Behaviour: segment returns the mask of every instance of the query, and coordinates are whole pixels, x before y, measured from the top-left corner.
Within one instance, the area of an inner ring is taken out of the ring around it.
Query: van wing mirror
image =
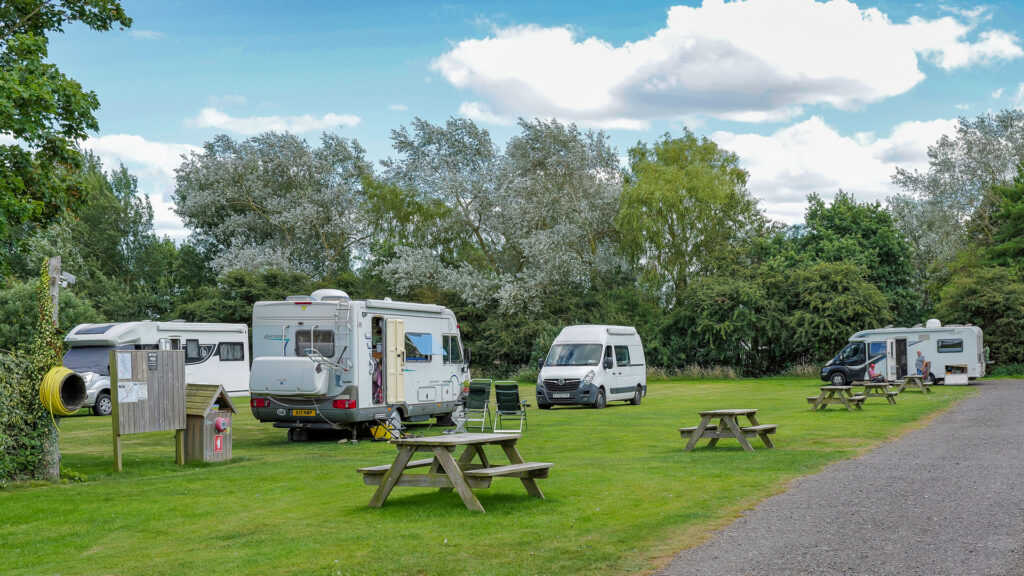
[[[610,358],[605,357],[603,365],[604,369],[608,370],[613,368],[613,362],[611,358]]]
[[[537,367],[539,371],[540,370],[543,368],[544,364],[544,358],[539,358],[537,363]]]
[[[467,366],[470,364],[471,360],[471,350],[469,347],[465,347],[464,362]]]

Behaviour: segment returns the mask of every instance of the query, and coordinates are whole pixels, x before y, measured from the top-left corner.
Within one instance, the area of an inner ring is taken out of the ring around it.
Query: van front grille
[[[574,391],[578,389],[580,385],[580,379],[545,379],[544,382],[545,386],[549,391],[556,392],[563,392]]]

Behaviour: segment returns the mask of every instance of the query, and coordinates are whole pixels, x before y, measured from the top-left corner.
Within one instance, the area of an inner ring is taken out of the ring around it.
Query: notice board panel
[[[113,407],[113,424],[115,436],[153,431],[182,430],[186,427],[186,400],[185,351],[159,350],[127,351],[122,350],[110,351],[111,396]]]

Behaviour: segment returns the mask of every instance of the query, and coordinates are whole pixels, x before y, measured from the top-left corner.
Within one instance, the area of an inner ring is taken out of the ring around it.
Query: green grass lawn
[[[487,514],[467,511],[455,493],[419,488],[396,488],[382,509],[366,508],[375,487],[364,485],[356,467],[391,463],[396,451],[386,443],[287,442],[284,431],[254,421],[243,398],[234,422],[234,460],[223,464],[175,466],[173,432],[123,437],[124,473],[113,473],[110,418],[78,416],[61,420],[63,466],[87,477],[85,483],[21,486],[0,490],[0,572],[24,574],[442,574],[616,574],[649,572],[676,552],[694,544],[764,498],[782,490],[791,479],[816,472],[832,461],[855,456],[916,426],[976,390],[964,387],[934,387],[935,393],[903,392],[894,407],[875,397],[858,413],[835,407],[814,414],[803,398],[817,392],[818,381],[770,379],[721,382],[651,382],[649,395],[639,407],[615,403],[602,410],[574,408],[529,411],[529,429],[518,445],[526,460],[554,462],[549,479],[538,480],[547,500],[530,499],[517,479],[495,479],[490,489],[476,491]],[[735,441],[722,440],[716,448],[685,453],[677,427],[697,425],[699,409],[758,408],[760,422],[779,425],[773,451],[754,440],[755,454],[744,453]],[[436,426],[412,429],[429,434],[441,432]],[[496,447],[492,462],[505,461]]]

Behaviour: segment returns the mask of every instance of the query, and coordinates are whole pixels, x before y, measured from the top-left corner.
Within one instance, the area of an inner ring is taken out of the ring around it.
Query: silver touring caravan
[[[65,338],[68,348],[63,358],[63,365],[83,376],[87,387],[87,405],[92,407],[94,414],[105,415],[111,414],[109,355],[110,350],[183,350],[185,354],[187,383],[221,384],[230,395],[245,395],[248,391],[249,370],[248,353],[249,342],[247,325],[240,324],[138,321],[130,322],[77,325]]]
[[[463,351],[457,319],[452,311],[439,305],[380,300],[351,300],[342,290],[324,289],[307,296],[291,296],[283,301],[259,301],[253,306],[253,361],[250,384],[252,414],[259,420],[289,429],[288,437],[295,442],[306,438],[310,429],[330,429],[356,431],[358,425],[382,420],[414,422],[433,418],[447,419],[454,409],[469,373],[469,350]]]
[[[849,343],[821,369],[821,379],[836,385],[843,385],[851,381],[868,380],[867,373],[870,365],[875,363],[875,370],[889,381],[901,380],[908,374],[916,374],[916,358],[919,351],[929,365],[928,376],[934,381],[949,384],[967,384],[969,380],[985,376],[987,360],[981,327],[971,325],[942,325],[938,319],[931,319],[923,326],[908,328],[889,327],[857,332],[849,338]]]

